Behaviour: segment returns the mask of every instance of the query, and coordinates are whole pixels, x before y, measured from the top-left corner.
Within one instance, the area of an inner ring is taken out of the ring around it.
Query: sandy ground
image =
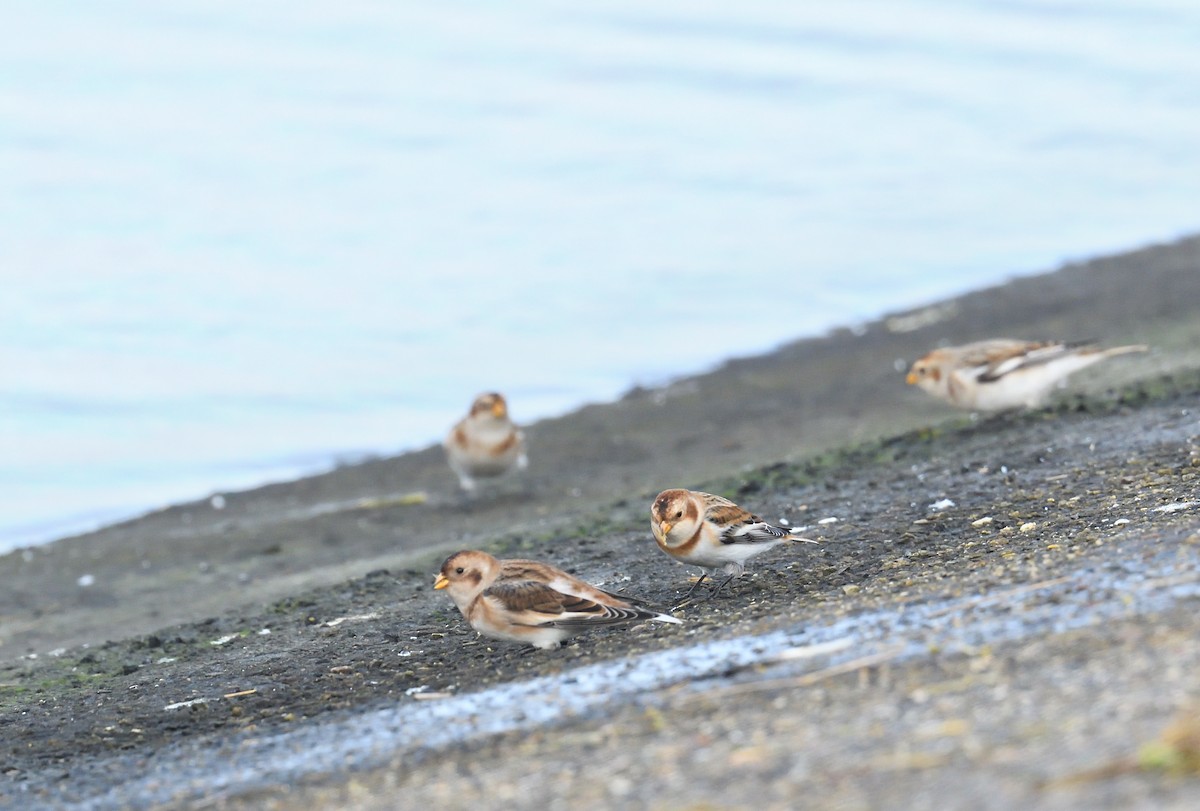
[[[26,807],[348,807],[544,805],[547,797],[592,807],[998,807],[1193,807],[1200,797],[1194,769],[1156,770],[1145,751],[1188,751],[1162,730],[1173,720],[1188,726],[1199,691],[1195,584],[1200,503],[1200,238],[1058,270],[725,365],[713,372],[530,426],[530,474],[469,503],[461,498],[437,448],[347,467],[307,479],[176,507],[91,534],[0,557],[0,799]],[[429,581],[441,555],[469,546],[545,559],[669,607],[687,586],[686,570],[656,552],[645,519],[651,496],[667,486],[705,486],[770,516],[811,524],[821,546],[770,555],[727,595],[680,612],[685,624],[594,635],[556,652],[531,654],[478,640]],[[1001,335],[1148,343],[1155,351],[1077,376],[1069,392],[1045,412],[973,421],[905,386],[899,369],[934,345]],[[406,708],[461,701],[546,676],[562,687],[605,662],[640,667],[653,655],[773,633],[787,632],[796,651],[820,637],[847,647],[805,658],[666,675],[643,691],[611,686],[611,701],[495,733],[474,719],[446,743],[425,744]],[[384,735],[369,754],[340,749],[354,724],[394,711],[413,726]],[[931,514],[927,505],[947,497],[956,506]]]

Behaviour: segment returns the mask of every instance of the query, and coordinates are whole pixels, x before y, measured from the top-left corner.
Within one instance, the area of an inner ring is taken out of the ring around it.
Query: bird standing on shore
[[[683,489],[668,489],[658,494],[651,506],[651,527],[657,544],[663,552],[683,563],[699,566],[705,571],[685,596],[685,601],[705,578],[718,571],[726,576],[709,592],[709,597],[715,596],[730,580],[743,574],[748,559],[784,543],[792,542],[817,543],[813,540],[794,535],[790,529],[773,525],[721,496]]]
[[[1035,408],[1056,385],[1064,385],[1069,375],[1102,360],[1127,353],[1148,351],[1145,345],[1131,345],[1105,349],[1090,343],[1034,342],[1009,339],[992,339],[959,346],[936,349],[915,362],[906,376],[906,382],[961,408],[982,411],[999,411],[1017,408]]]
[[[565,639],[587,630],[610,625],[625,625],[647,620],[678,624],[680,620],[650,609],[636,599],[604,591],[548,564],[527,560],[499,560],[484,551],[459,551],[448,557],[435,579],[434,589],[446,589],[465,619],[480,634],[493,638],[524,643],[543,649],[557,649]]]
[[[476,488],[476,478],[501,476],[514,469],[525,469],[528,463],[523,434],[510,419],[505,398],[499,393],[492,392],[479,395],[474,401],[468,414],[451,429],[444,442],[448,463],[458,477],[463,490],[471,494]]]

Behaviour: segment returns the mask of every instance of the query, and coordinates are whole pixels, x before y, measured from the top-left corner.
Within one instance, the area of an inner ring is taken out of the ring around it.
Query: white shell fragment
[[[199,698],[172,703],[163,707],[163,711],[171,711],[192,706],[204,704],[208,703],[209,699],[201,697]]]
[[[1200,501],[1185,501],[1183,502],[1174,502],[1153,508],[1151,512],[1171,513],[1190,508],[1195,506],[1200,505]]]

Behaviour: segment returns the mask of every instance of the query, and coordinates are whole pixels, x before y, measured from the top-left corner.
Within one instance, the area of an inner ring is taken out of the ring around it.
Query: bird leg
[[[684,600],[685,602],[691,598],[697,587],[707,578],[707,573],[703,571],[699,578],[698,577],[685,595]]]
[[[706,595],[694,602],[705,602],[713,598],[732,580],[738,575],[735,574],[727,574],[715,587],[710,589]],[[670,610],[674,611],[692,602],[691,596],[696,589],[706,577],[706,575],[701,575],[689,590],[682,601],[681,601]]]
[[[730,581],[734,579],[735,575],[729,574],[717,584],[715,588],[711,589],[704,599],[706,601],[715,597]]]
[[[701,583],[707,578],[707,572],[703,572],[700,576],[696,578],[691,587],[680,601],[669,610],[673,611],[677,610],[689,604],[692,596]]]

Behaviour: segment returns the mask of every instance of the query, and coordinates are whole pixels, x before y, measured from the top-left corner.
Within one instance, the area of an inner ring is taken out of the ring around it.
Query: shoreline
[[[303,584],[324,585],[377,568],[395,566],[455,544],[435,537],[430,525],[466,543],[488,536],[494,525],[516,534],[562,523],[549,511],[621,498],[636,493],[652,495],[664,486],[703,480],[742,466],[788,461],[962,414],[905,385],[900,367],[939,343],[1009,335],[1149,344],[1155,349],[1137,364],[1117,360],[1074,376],[1071,391],[1084,393],[1179,369],[1200,367],[1200,343],[1186,317],[1200,297],[1200,240],[1199,236],[1017,279],[913,311],[890,314],[860,327],[796,341],[766,355],[729,359],[707,374],[680,378],[659,389],[632,389],[616,402],[587,405],[568,414],[526,425],[532,465],[524,485],[502,484],[496,499],[474,506],[470,517],[459,514],[461,498],[438,445],[334,468],[329,472],[226,494],[223,509],[214,509],[208,497],[174,505],[90,532],[0,555],[0,584],[9,578],[22,585],[0,603],[0,658],[93,641],[98,630],[111,625],[135,633],[228,607],[231,598],[248,603],[277,598]],[[427,493],[428,503],[416,511],[392,502],[414,493]],[[138,612],[124,611],[120,604],[131,593],[143,601]],[[79,578],[90,576],[94,585],[80,589]]]
[[[103,506],[76,511],[70,517],[37,519],[0,531],[0,556],[48,544],[103,532],[109,527],[131,523],[175,506],[200,503],[214,496],[245,493],[272,486],[283,485],[331,473],[341,468],[366,461],[392,458],[422,451],[440,444],[440,435],[424,440],[414,440],[411,445],[372,449],[350,448],[319,453],[305,451],[304,455],[322,460],[298,465],[291,465],[269,459],[238,462],[237,467],[256,467],[275,472],[243,484],[219,484],[191,489],[162,501],[147,501],[127,509]],[[657,383],[632,382],[610,397],[577,402],[553,413],[528,420],[528,424],[565,418],[585,408],[611,406],[636,391],[666,389],[675,381],[701,378],[715,373],[729,363],[772,355],[797,345],[823,340],[837,334],[883,324],[911,322],[913,314],[937,311],[941,305],[965,297],[1003,288],[1022,279],[1047,275],[1089,261],[1068,259],[1052,271],[1016,271],[994,284],[989,284],[911,308],[887,311],[865,322],[832,326],[817,334],[797,336],[756,352],[736,354],[714,359],[696,369],[674,374]],[[448,411],[446,422],[447,427],[462,414]],[[1174,241],[1152,243],[1132,253]],[[919,328],[921,323],[919,315],[913,326]]]
[[[1046,799],[1022,768],[1050,778],[1071,774],[1088,751],[1071,744],[1056,755],[1019,709],[1052,703],[1066,729],[1088,728],[1106,758],[1122,756],[1120,724],[1094,729],[1093,702],[1130,701],[1141,741],[1181,706],[1155,697],[1200,695],[1185,666],[1150,680],[1164,661],[1200,661],[1200,642],[1191,592],[1162,603],[1176,577],[1192,578],[1200,528],[1200,499],[1200,236],[1030,277],[753,357],[729,360],[716,370],[528,426],[530,474],[470,503],[461,498],[438,447],[343,467],[326,474],[227,495],[223,510],[201,500],[0,559],[0,722],[12,724],[0,797],[112,807],[189,807],[204,803],[203,781],[228,778],[228,751],[293,730],[315,748],[341,724],[381,709],[419,703],[412,690],[465,696],[542,676],[569,678],[581,667],[777,631],[823,627],[965,600],[962,636],[944,656],[919,632],[924,656],[832,679],[813,692],[753,686],[760,680],[806,677],[789,670],[738,671],[738,713],[690,713],[733,685],[703,677],[653,690],[599,717],[589,712],[517,735],[459,740],[436,751],[439,766],[412,768],[404,735],[391,740],[398,757],[363,772],[323,767],[300,782],[276,777],[240,782],[220,796],[225,807],[386,807],[398,780],[413,797],[452,808],[444,767],[470,774],[478,762],[493,781],[537,782],[550,796],[601,799],[619,776],[624,737],[658,757],[627,767],[649,781],[656,764],[685,763],[672,779],[696,778],[724,803],[756,784],[812,793],[815,806],[837,806],[859,777],[829,785],[818,768],[788,774],[796,754],[776,747],[805,737],[804,718],[822,718],[819,734],[847,758],[864,752],[861,805],[938,786],[960,801],[1000,785],[1007,800]],[[766,515],[811,525],[822,545],[789,555],[766,555],[728,596],[686,610],[683,625],[590,637],[543,656],[477,639],[429,579],[441,555],[468,546],[544,559],[594,580],[614,578],[645,599],[671,606],[689,573],[648,543],[647,506],[658,489],[707,485]],[[1149,343],[1155,350],[1133,362],[1112,361],[1075,377],[1069,390],[1042,411],[974,420],[905,385],[898,366],[944,340],[959,342],[1000,335]],[[973,731],[946,737],[947,751],[890,785],[887,764],[913,735],[952,721]],[[152,754],[168,752],[197,782],[163,787],[159,802],[121,791]],[[1122,613],[1119,593],[1087,572],[1142,565],[1154,558],[1144,609]],[[977,716],[976,678],[1024,697],[1008,725]],[[1057,605],[1073,600],[1114,606],[1113,623],[1055,630]],[[988,641],[985,624],[1029,607],[1050,617],[1021,639]],[[1086,691],[1096,677],[1069,666],[1082,656],[1129,665],[1097,694]],[[913,707],[911,714],[870,734],[857,722],[890,707]],[[911,694],[948,678],[947,697],[976,700],[956,709]],[[538,760],[596,763],[593,770],[527,772]],[[1008,770],[977,756],[1014,746],[1021,769]],[[647,806],[694,796],[677,780]],[[1138,777],[1130,797],[1159,796],[1162,784]],[[671,747],[703,738],[700,761]],[[926,506],[949,496],[958,506],[934,516]],[[759,740],[739,717],[776,733]],[[1077,578],[1066,592],[1041,586]],[[1157,611],[1172,632],[1156,636]],[[267,759],[246,765],[276,775]],[[1087,785],[1062,797],[1089,798]],[[1042,672],[1039,650],[1055,665]]]

